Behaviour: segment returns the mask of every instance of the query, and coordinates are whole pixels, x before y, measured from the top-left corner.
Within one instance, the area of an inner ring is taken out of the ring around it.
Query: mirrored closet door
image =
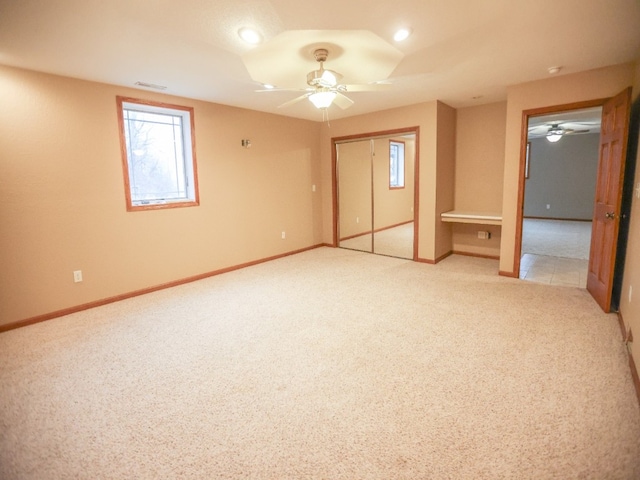
[[[336,170],[338,197],[338,244],[341,247],[395,257],[414,259],[414,209],[415,133],[410,134],[367,138],[336,143],[337,162]]]
[[[373,252],[373,205],[371,140],[361,140],[337,145],[337,165],[338,191],[339,247],[369,252]]]

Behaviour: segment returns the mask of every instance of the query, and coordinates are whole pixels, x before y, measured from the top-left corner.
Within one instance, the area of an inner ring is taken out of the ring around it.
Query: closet
[[[402,258],[414,259],[415,251],[415,238],[414,229],[416,136],[414,132],[387,136],[362,137],[336,142],[336,168],[338,235],[338,247]]]

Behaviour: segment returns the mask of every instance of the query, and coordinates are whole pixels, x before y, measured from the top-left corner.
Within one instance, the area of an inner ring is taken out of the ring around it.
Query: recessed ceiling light
[[[394,41],[399,42],[400,42],[406,39],[411,35],[412,31],[411,29],[407,28],[402,28],[398,30],[397,30],[394,35],[393,37]]]
[[[263,84],[263,87],[266,89],[274,89],[275,87],[274,85],[268,84]]]
[[[555,74],[559,73],[562,68],[561,66],[552,66],[554,67],[549,67],[548,70],[549,74]]]
[[[262,36],[259,32],[254,29],[247,27],[242,27],[238,32],[239,36],[246,42],[252,44],[259,44],[262,40]]]

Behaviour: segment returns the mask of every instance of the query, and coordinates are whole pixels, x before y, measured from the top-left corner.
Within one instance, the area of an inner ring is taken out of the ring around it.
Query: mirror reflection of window
[[[405,188],[405,147],[404,142],[390,141],[389,146],[389,164],[390,168],[389,181],[389,188]]]

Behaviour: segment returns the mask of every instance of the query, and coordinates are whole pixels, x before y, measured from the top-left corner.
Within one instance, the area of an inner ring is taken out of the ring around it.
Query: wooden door
[[[631,90],[630,87],[606,102],[603,107],[597,182],[596,186],[590,255],[587,282],[587,289],[605,312],[610,312],[615,261],[619,228],[621,202],[631,101]]]

